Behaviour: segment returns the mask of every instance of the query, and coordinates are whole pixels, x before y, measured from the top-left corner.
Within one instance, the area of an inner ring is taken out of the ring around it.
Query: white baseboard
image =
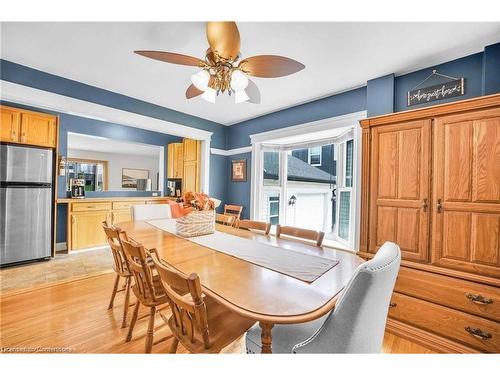
[[[67,243],[65,242],[59,242],[61,243],[56,243],[56,251],[63,251],[67,250]]]

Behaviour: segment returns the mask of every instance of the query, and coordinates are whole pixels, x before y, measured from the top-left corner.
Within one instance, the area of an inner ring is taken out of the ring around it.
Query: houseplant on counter
[[[181,203],[171,203],[171,209],[172,215],[176,220],[176,230],[177,234],[183,237],[192,237],[215,233],[215,209],[220,205],[221,201],[210,197],[203,193],[185,192]]]

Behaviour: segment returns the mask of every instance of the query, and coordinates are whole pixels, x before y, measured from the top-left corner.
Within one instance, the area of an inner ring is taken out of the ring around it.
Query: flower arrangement
[[[178,203],[171,203],[171,210],[173,218],[177,218],[185,216],[192,212],[197,211],[212,211],[216,208],[221,204],[220,200],[214,198],[210,198],[207,194],[203,193],[189,192],[185,192],[183,195],[182,201]]]
[[[184,237],[192,237],[214,233],[215,229],[215,208],[219,206],[221,201],[210,197],[204,193],[186,192],[183,196],[182,202],[173,204],[172,202],[171,207],[172,216],[176,219],[176,230],[178,234]]]

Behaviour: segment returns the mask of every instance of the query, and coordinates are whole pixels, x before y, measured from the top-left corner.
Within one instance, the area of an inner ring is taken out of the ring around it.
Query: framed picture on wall
[[[137,188],[137,180],[140,179],[148,179],[149,177],[149,170],[142,169],[122,168],[122,188]]]
[[[247,164],[246,166],[247,161],[246,159],[243,159],[239,160],[232,160],[232,181],[237,182],[246,182],[247,178]]]

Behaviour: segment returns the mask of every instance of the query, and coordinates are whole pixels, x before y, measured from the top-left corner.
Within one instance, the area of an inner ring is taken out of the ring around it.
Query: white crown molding
[[[217,155],[225,156],[229,156],[241,154],[251,152],[253,147],[249,146],[245,146],[247,147],[243,147],[229,150],[224,150],[215,148],[211,148],[211,153]]]
[[[185,137],[200,140],[210,141],[211,137],[213,133],[199,129],[130,112],[78,99],[2,80],[0,80],[0,99],[6,101],[74,115],[127,126],[181,137]]]

